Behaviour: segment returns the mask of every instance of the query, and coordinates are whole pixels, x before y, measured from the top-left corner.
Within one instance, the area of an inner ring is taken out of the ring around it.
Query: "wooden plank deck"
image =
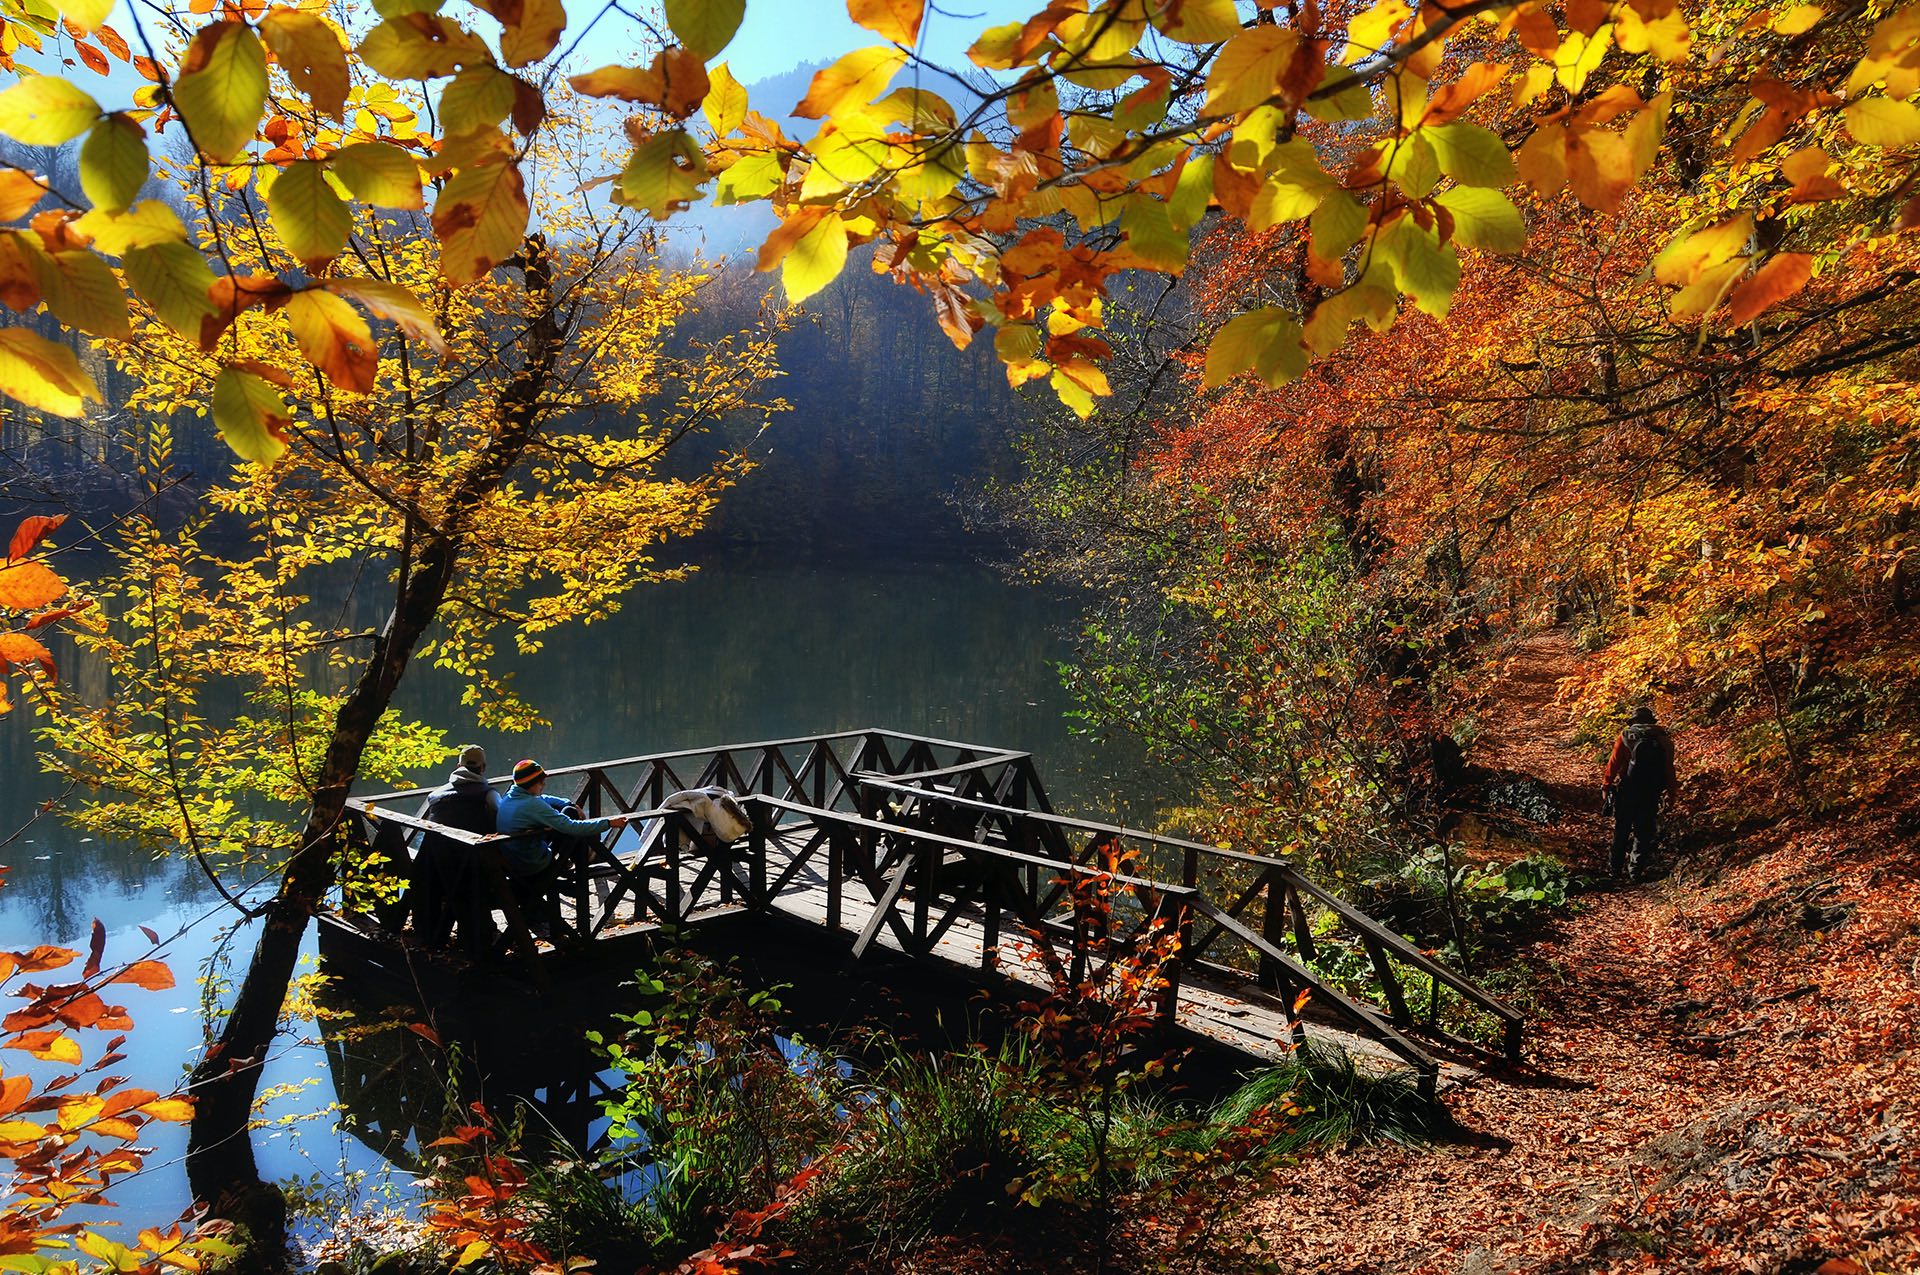
[[[1191,1036],[1257,1060],[1280,1062],[1296,1050],[1289,1003],[1250,979],[1226,976],[1224,972],[1189,968],[1181,978],[1175,1024]],[[810,862],[801,862],[786,886],[772,896],[771,908],[817,932],[822,943],[847,946],[869,925],[878,904],[858,890],[843,891],[839,927],[828,924],[828,881]],[[977,909],[956,919],[927,954],[962,971],[983,971],[986,921]],[[1404,1065],[1378,1041],[1338,1027],[1309,1005],[1303,1016],[1307,1041],[1339,1047],[1384,1069]],[[993,973],[1002,978],[1040,991],[1050,985],[1045,969],[1018,926],[1002,935]],[[795,861],[797,847],[811,829],[799,826],[768,839],[768,876],[774,880]],[[656,921],[631,919],[604,927],[601,942],[653,933],[662,927]],[[744,905],[735,902],[702,906],[689,917],[689,925],[741,914]],[[1441,1086],[1456,1084],[1477,1074],[1472,1065],[1442,1058],[1438,1079]],[[705,865],[697,860],[681,865],[681,890],[691,896]],[[875,944],[907,957],[914,956],[884,924],[877,931]],[[576,921],[571,900],[562,900],[562,919]],[[543,954],[557,951],[553,943],[543,939],[538,943]],[[630,852],[619,856],[631,870],[638,856]],[[704,888],[709,896],[716,889],[711,878]]]
[[[1296,993],[1306,992],[1305,1035],[1419,1073],[1423,1089],[1468,1075],[1482,1047],[1451,1033],[1456,1005],[1490,1020],[1510,1061],[1520,1057],[1522,1018],[1514,1009],[1305,875],[1290,860],[1055,814],[1029,754],[873,729],[633,758],[550,771],[589,816],[626,812],[638,821],[622,832],[576,847],[562,860],[558,921],[572,948],[611,954],[624,940],[662,929],[775,912],[782,943],[809,936],[858,960],[875,945],[966,977],[992,977],[1035,988],[1052,986],[1034,932],[1045,933],[1056,976],[1084,982],[1106,952],[1159,944],[1178,982],[1154,1009],[1160,1026],[1258,1060],[1280,1059],[1296,1044],[1290,1015]],[[487,838],[426,822],[421,789],[351,800],[376,863],[392,864],[442,935],[447,914],[444,882],[481,873],[501,908],[511,907],[509,884]],[[672,792],[711,783],[737,792],[752,824],[749,835],[722,847],[664,801]],[[387,931],[335,921],[326,930],[337,949],[397,971],[421,949]],[[1351,997],[1321,971],[1327,957],[1363,962],[1379,1002]],[[539,978],[557,949],[516,930],[518,948]],[[490,941],[477,916],[470,955],[483,960]],[[388,926],[403,926],[410,902],[383,911]],[[482,859],[446,858],[448,842],[472,848]],[[423,868],[418,853],[431,833],[441,846]]]

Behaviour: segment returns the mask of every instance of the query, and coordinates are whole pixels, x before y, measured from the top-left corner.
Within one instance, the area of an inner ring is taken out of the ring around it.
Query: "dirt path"
[[[1519,982],[1505,992],[1530,1014],[1529,1070],[1472,1082],[1446,1099],[1468,1138],[1443,1148],[1361,1147],[1304,1158],[1290,1182],[1256,1210],[1280,1269],[1299,1275],[1562,1275],[1592,1271],[1775,1271],[1827,1275],[1920,1271],[1920,1069],[1901,1061],[1920,1041],[1920,897],[1897,843],[1880,853],[1860,826],[1800,831],[1785,825],[1743,844],[1734,867],[1706,882],[1684,876],[1583,897],[1583,909],[1528,949]],[[1473,761],[1537,777],[1591,831],[1597,764],[1553,701],[1562,679],[1578,674],[1579,652],[1557,634],[1522,643],[1510,660],[1484,718]],[[1794,892],[1808,882],[1856,903],[1846,924],[1821,935],[1802,929]]]
[[[1544,784],[1565,807],[1597,810],[1598,766],[1591,747],[1580,745],[1573,724],[1556,700],[1564,681],[1578,674],[1580,652],[1564,633],[1555,631],[1522,640],[1504,663],[1481,719],[1481,733],[1472,748],[1469,760],[1487,768],[1530,775]]]

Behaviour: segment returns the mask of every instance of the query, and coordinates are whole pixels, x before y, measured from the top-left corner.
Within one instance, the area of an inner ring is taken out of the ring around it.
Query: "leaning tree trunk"
[[[552,308],[551,268],[542,236],[529,236],[520,259],[528,293],[539,301],[525,337],[526,359],[500,400],[501,429],[451,491],[439,531],[426,537],[401,577],[400,596],[357,682],[337,713],[300,844],[284,869],[280,889],[266,906],[252,958],[218,1038],[194,1068],[190,1083],[196,1106],[189,1134],[187,1167],[190,1189],[214,1216],[241,1224],[249,1230],[241,1270],[272,1270],[285,1264],[285,1206],[281,1192],[259,1176],[248,1127],[265,1059],[278,1032],[278,1021],[308,924],[332,885],[348,796],[366,746],[406,672],[410,659],[442,606],[467,543],[471,516],[518,462],[539,427],[541,391],[550,381],[558,354],[560,329]]]

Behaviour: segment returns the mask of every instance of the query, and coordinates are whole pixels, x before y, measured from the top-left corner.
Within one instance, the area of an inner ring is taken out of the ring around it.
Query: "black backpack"
[[[1651,724],[1635,724],[1624,730],[1623,737],[1627,751],[1627,763],[1619,785],[1621,791],[1635,793],[1658,790],[1664,787],[1669,768],[1666,741],[1658,727]]]

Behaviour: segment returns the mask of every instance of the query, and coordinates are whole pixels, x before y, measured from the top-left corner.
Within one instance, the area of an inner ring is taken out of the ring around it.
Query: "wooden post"
[[[1172,927],[1179,941],[1164,966],[1166,980],[1160,1013],[1162,1030],[1171,1029],[1177,1022],[1178,1002],[1186,951],[1191,939],[1192,913],[1188,899],[1183,896],[1175,900]]]
[[[749,849],[752,892],[750,904],[757,909],[766,909],[771,903],[768,886],[766,810],[756,802],[749,810],[750,824],[748,845]]]
[[[1397,1026],[1409,1026],[1412,1022],[1399,981],[1392,969],[1384,949],[1376,938],[1365,936],[1363,941],[1383,990],[1393,1022]]]
[[[916,878],[913,919],[913,932],[919,956],[930,952],[928,921],[931,898],[937,887],[937,879],[942,851],[938,845],[928,846],[915,840],[910,845],[916,860],[913,871]]]
[[[1000,884],[996,881],[991,881],[986,892],[984,927],[981,958],[981,969],[992,972],[997,966],[997,951],[1000,923]]]
[[[826,872],[828,893],[826,923],[829,930],[838,931],[842,923],[842,895],[846,873],[844,860],[843,839],[838,828],[827,830],[828,863]]]
[[[681,855],[681,834],[677,815],[667,815],[664,831],[666,880],[664,891],[671,920],[676,926],[685,920],[682,914]]]
[[[1310,963],[1316,959],[1316,948],[1304,904],[1298,889],[1289,885],[1286,892],[1292,915],[1297,949],[1302,963]]]
[[[1285,893],[1272,870],[1268,869],[1263,875],[1265,894],[1262,935],[1267,942],[1277,948],[1283,944],[1286,915],[1286,900]],[[1259,985],[1270,991],[1292,991],[1284,985],[1281,965],[1263,951],[1259,961]]]

